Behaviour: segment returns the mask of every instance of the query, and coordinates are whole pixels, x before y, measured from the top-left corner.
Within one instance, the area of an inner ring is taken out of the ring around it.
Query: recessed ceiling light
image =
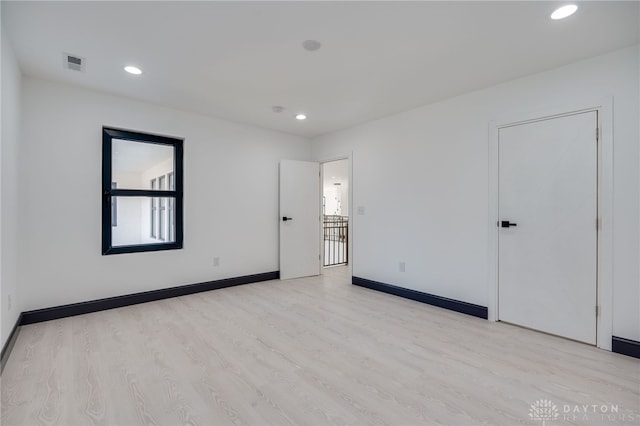
[[[577,5],[571,4],[570,5],[566,5],[559,8],[554,11],[551,15],[551,19],[556,20],[563,19],[571,15],[576,12],[577,8],[578,8]]]
[[[322,44],[318,41],[316,40],[305,40],[302,44],[303,48],[308,51],[315,51],[321,48]]]
[[[140,68],[133,66],[125,66],[124,69],[127,72],[131,74],[138,75],[142,74],[142,70]]]
[[[303,120],[307,119],[307,116],[304,114],[298,114],[294,117],[298,120]]]

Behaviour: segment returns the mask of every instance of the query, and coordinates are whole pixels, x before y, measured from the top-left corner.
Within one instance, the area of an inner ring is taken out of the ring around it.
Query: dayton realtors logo
[[[566,404],[559,406],[550,400],[546,399],[541,399],[530,405],[529,412],[529,416],[533,421],[542,421],[542,426],[546,426],[546,422],[558,420],[562,422],[579,423],[583,422],[603,424],[611,422],[635,423],[636,422],[640,425],[640,413],[628,410],[621,410],[617,404]]]
[[[537,401],[530,406],[529,413],[529,417],[533,420],[538,421],[542,421],[542,426],[546,426],[546,421],[550,421],[555,420],[559,417],[559,411],[557,406],[550,400],[543,399]]]

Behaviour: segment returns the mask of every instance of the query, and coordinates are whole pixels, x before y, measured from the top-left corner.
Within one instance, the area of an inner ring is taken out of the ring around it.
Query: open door
[[[320,173],[319,163],[291,160],[281,160],[280,166],[280,279],[287,279],[319,275],[320,269]]]

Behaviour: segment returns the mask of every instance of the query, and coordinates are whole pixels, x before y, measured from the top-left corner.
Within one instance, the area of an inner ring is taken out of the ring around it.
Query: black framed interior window
[[[177,249],[181,249],[183,245],[183,139],[103,127],[102,224],[102,255],[112,254]]]

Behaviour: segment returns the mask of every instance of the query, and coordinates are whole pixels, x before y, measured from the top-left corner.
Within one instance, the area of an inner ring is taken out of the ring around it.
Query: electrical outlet
[[[10,293],[8,296],[8,310],[10,311],[12,308],[12,296]]]
[[[403,261],[399,262],[399,272],[405,272],[406,266],[405,262],[401,262]]]
[[[216,267],[220,266],[220,258],[218,257],[214,257],[213,260],[213,266]]]
[[[358,206],[357,209],[358,215],[365,215],[365,207],[363,206]]]

